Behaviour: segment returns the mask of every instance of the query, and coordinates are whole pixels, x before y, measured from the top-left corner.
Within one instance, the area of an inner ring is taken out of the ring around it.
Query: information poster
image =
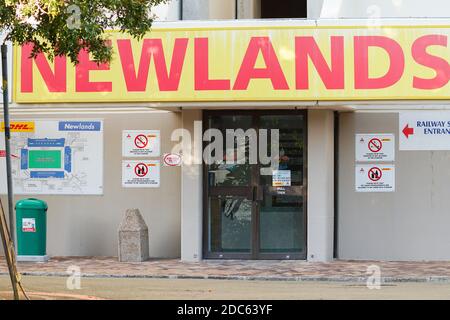
[[[122,186],[125,188],[156,188],[160,186],[160,164],[159,160],[136,160],[122,160]]]
[[[394,134],[355,134],[355,155],[356,161],[372,162],[383,161],[387,161],[387,162],[395,160],[395,138]]]
[[[355,182],[356,192],[395,192],[395,165],[379,165],[357,165],[355,168]]]
[[[272,176],[272,186],[275,187],[280,187],[291,186],[291,171],[289,170],[274,170]]]
[[[401,112],[399,115],[399,137],[400,135],[399,144],[400,150],[404,150],[419,151],[426,150],[430,151],[435,150],[450,150],[450,111],[445,111],[417,111]]]
[[[103,195],[103,122],[99,120],[68,120],[62,119],[60,120],[24,120],[11,122],[11,154],[14,194],[85,195]],[[6,172],[6,156],[4,139],[0,139],[0,172]],[[0,191],[3,195],[7,192],[6,177],[2,173],[0,180]],[[4,126],[2,122],[0,131],[4,131]]]
[[[122,146],[123,144],[122,153],[123,157],[160,157],[160,130],[124,130],[122,134]]]

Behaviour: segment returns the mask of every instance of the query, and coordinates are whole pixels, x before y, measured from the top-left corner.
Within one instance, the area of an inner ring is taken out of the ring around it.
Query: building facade
[[[449,177],[450,141],[447,128],[450,121],[450,48],[448,42],[450,18],[441,16],[450,5],[444,0],[417,1],[413,0],[345,1],[340,0],[291,1],[243,0],[175,0],[154,10],[159,18],[151,33],[139,42],[117,33],[110,33],[116,56],[110,66],[92,64],[86,52],[80,66],[74,67],[66,60],[28,59],[27,47],[16,48],[11,55],[13,141],[16,200],[33,195],[48,202],[48,253],[55,256],[117,256],[117,229],[127,208],[139,208],[149,228],[150,256],[157,258],[180,258],[188,262],[204,259],[293,259],[328,262],[333,259],[416,260],[450,260],[450,234],[445,230],[450,221]],[[167,159],[176,159],[179,154],[183,165],[172,165]],[[5,172],[4,159],[0,159],[0,171]],[[254,145],[258,155],[250,162]],[[232,135],[245,134],[241,140]]]

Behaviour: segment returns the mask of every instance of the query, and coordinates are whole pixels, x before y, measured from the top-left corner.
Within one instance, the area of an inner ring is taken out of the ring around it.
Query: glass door
[[[259,116],[259,130],[264,129],[271,133],[278,129],[278,166],[274,168],[260,164],[259,169],[259,181],[258,188],[262,189],[262,196],[257,203],[258,215],[258,240],[256,249],[259,259],[306,259],[306,189],[305,168],[306,158],[306,137],[305,114],[272,114]],[[268,139],[267,149],[272,150],[271,143],[272,139]]]
[[[304,112],[295,111],[259,112],[251,111],[205,111],[204,122],[205,130],[204,141],[204,257],[223,259],[306,259],[306,218],[305,205],[306,121]],[[238,138],[239,134],[246,133]],[[269,156],[271,161],[267,162]]]

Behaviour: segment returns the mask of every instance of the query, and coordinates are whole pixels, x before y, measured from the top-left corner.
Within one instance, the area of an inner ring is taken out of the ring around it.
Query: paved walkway
[[[344,261],[340,260],[327,263],[323,263],[300,261],[247,261],[229,260],[225,261],[209,260],[195,263],[181,262],[176,259],[165,259],[151,260],[141,263],[121,263],[114,257],[53,257],[48,263],[18,263],[18,269],[24,275],[57,276],[68,276],[67,270],[71,266],[79,267],[84,277],[148,278],[191,279],[219,279],[242,280],[273,280],[296,281],[338,281],[365,282],[370,274],[367,270],[369,266],[376,265],[381,269],[382,282],[398,282],[402,281],[421,282],[450,282],[450,262],[392,262],[370,261]],[[0,274],[6,274],[7,270],[4,258],[0,258]]]

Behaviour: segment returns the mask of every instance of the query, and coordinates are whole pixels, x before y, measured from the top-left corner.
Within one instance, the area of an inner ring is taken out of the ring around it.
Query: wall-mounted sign
[[[122,153],[123,157],[158,157],[160,154],[160,130],[123,130],[122,135]]]
[[[374,162],[379,161],[395,161],[395,138],[394,134],[355,134],[355,157],[356,161]]]
[[[359,165],[355,166],[355,186],[356,192],[395,192],[395,165],[381,165],[375,164],[373,165]]]
[[[14,192],[18,194],[82,195],[103,195],[103,120],[75,119],[62,119],[54,120],[39,119],[31,120],[15,121],[11,123],[11,155],[14,186]],[[5,172],[6,168],[4,139],[0,139],[0,172]],[[5,194],[7,191],[5,175],[0,174],[0,193]],[[4,126],[0,124],[0,132]]]
[[[167,153],[163,155],[163,162],[164,166],[168,166],[172,167],[177,166],[181,166],[182,160],[182,158],[180,154],[171,153]]]
[[[35,218],[23,218],[22,221],[22,232],[32,232],[32,233],[36,232],[36,222]]]
[[[359,26],[323,26],[319,28],[308,21],[292,21],[289,26],[262,22],[247,27],[234,22],[226,26],[197,25],[190,28],[173,28],[153,26],[152,31],[139,40],[120,32],[109,32],[108,37],[114,52],[114,58],[109,65],[93,63],[88,52],[82,50],[78,57],[79,63],[75,66],[65,57],[56,57],[52,62],[41,54],[30,60],[32,46],[26,45],[15,48],[14,85],[15,101],[19,103],[145,102],[254,101],[376,100],[450,99],[448,62],[449,50],[446,39],[450,36],[450,25],[433,26],[419,25],[380,26],[374,29]]]
[[[400,112],[399,117],[399,150],[450,150],[450,111],[412,111],[410,112]]]
[[[122,163],[122,186],[125,188],[155,188],[160,186],[160,162],[157,160],[123,160]]]
[[[274,187],[278,187],[291,186],[291,171],[289,170],[273,170],[272,179],[272,186]]]

